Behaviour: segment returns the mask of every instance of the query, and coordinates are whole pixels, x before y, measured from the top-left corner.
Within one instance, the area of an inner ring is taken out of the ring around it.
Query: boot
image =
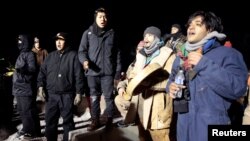
[[[97,120],[98,119],[93,119],[91,123],[87,128],[87,131],[93,131],[99,128],[100,127],[100,123],[99,119]]]
[[[106,122],[105,127],[106,131],[108,131],[112,129],[113,123],[113,118],[112,117],[108,117]]]

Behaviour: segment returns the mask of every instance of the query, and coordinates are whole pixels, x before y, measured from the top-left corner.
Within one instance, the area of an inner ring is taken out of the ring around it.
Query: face
[[[144,47],[148,47],[152,45],[153,41],[155,40],[155,36],[153,34],[147,33],[146,35],[145,33],[144,40],[144,44],[145,42]]]
[[[188,24],[187,35],[187,40],[188,42],[194,44],[192,43],[196,43],[202,40],[209,32],[206,28],[205,24],[202,21],[202,17],[200,16],[195,17],[192,21],[191,19],[191,21],[189,25]]]
[[[174,34],[178,32],[180,30],[178,28],[174,27],[172,27],[171,30],[171,34]]]
[[[103,28],[107,25],[107,19],[106,14],[102,12],[98,12],[96,18],[96,22],[98,26],[98,27]]]
[[[56,42],[56,47],[58,51],[63,51],[65,47],[65,40],[61,39],[57,39]]]
[[[40,49],[40,45],[39,40],[36,36],[34,39],[34,47],[39,50]]]

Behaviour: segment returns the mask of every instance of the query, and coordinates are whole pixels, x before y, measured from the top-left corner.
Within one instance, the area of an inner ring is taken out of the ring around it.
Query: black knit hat
[[[161,36],[161,30],[158,28],[154,26],[151,26],[147,28],[146,29],[144,32],[144,37],[147,33],[152,34],[159,38],[160,40]]]

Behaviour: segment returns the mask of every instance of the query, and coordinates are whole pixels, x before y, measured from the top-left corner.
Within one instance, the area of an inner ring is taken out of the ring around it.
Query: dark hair
[[[205,24],[207,30],[214,31],[222,32],[223,30],[223,26],[221,22],[221,19],[214,14],[213,12],[198,11],[194,13],[190,16],[186,25],[186,27],[188,27],[193,19],[198,16],[201,16],[202,18],[202,23]]]
[[[105,13],[107,17],[107,10],[106,12],[105,8],[101,7],[97,9],[96,8],[94,15],[94,19],[95,19],[98,13]]]

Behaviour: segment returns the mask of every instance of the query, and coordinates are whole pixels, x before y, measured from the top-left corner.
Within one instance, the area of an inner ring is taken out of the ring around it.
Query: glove
[[[44,91],[43,87],[39,87],[38,90],[37,95],[42,98],[42,101],[45,101],[46,96]]]
[[[74,105],[78,105],[81,101],[81,94],[76,94],[74,101]]]

